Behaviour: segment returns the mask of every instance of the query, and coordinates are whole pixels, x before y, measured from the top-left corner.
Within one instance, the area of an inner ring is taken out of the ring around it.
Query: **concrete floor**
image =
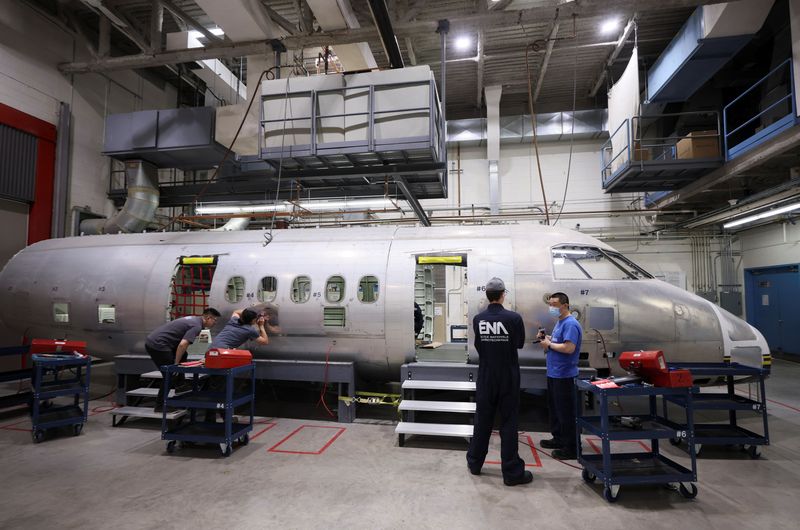
[[[514,528],[538,526],[549,529],[660,528],[680,529],[793,528],[800,519],[800,393],[796,391],[800,375],[800,364],[777,360],[769,382],[771,446],[764,449],[761,460],[752,460],[741,452],[720,449],[707,451],[698,459],[699,495],[691,501],[661,487],[623,487],[617,504],[606,504],[599,486],[585,485],[578,470],[556,461],[538,450],[539,466],[529,447],[520,444],[520,452],[536,476],[532,484],[510,488],[503,485],[498,465],[487,464],[481,477],[468,474],[465,463],[465,444],[462,440],[410,441],[407,447],[399,448],[390,421],[364,420],[351,424],[281,418],[260,418],[249,445],[236,449],[231,457],[222,459],[212,447],[185,448],[167,455],[157,422],[137,420],[113,429],[106,399],[91,402],[92,416],[79,438],[64,433],[34,446],[24,410],[0,412],[0,465],[3,490],[0,494],[0,528],[301,528]],[[667,444],[664,451],[683,464],[689,464],[684,452]],[[524,442],[529,434],[537,447],[545,432],[530,432],[520,436]],[[338,433],[342,433],[320,454],[304,454],[318,451]],[[499,459],[497,439],[488,458]],[[759,432],[757,420],[742,423]],[[282,440],[304,424],[302,429],[281,444]],[[95,381],[99,376],[108,366],[95,370]],[[94,392],[109,391],[98,383]]]

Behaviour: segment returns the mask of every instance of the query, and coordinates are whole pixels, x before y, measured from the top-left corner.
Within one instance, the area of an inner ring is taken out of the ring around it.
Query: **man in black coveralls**
[[[479,355],[479,368],[476,389],[476,411],[473,435],[467,454],[468,468],[473,475],[479,475],[487,454],[496,408],[500,413],[501,460],[504,484],[510,486],[529,483],[533,478],[532,473],[524,469],[524,462],[518,455],[518,421],[520,385],[520,370],[517,350],[523,347],[525,335],[523,322],[520,315],[503,307],[506,290],[503,280],[494,277],[485,286],[486,296],[490,303],[486,310],[475,316],[473,320],[473,329],[475,337],[475,347]]]

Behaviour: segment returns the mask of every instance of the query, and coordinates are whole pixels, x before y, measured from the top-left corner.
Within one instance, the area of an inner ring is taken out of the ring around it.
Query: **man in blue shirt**
[[[250,309],[236,310],[231,318],[225,326],[213,339],[210,348],[229,349],[236,349],[249,340],[254,339],[258,345],[267,345],[269,341],[265,328],[265,317],[259,317],[258,313]]]
[[[467,454],[468,468],[473,475],[479,475],[487,454],[496,409],[500,414],[501,463],[504,485],[511,486],[529,483],[533,478],[532,473],[524,469],[524,462],[518,455],[518,417],[520,397],[520,373],[518,349],[524,347],[525,331],[521,315],[503,308],[506,290],[503,280],[495,277],[488,281],[484,289],[490,306],[473,318],[474,343],[479,356],[479,366],[476,384],[476,409],[474,429]]]
[[[541,344],[546,353],[549,414],[552,438],[541,442],[543,448],[554,449],[552,456],[560,460],[576,459],[577,452],[574,379],[578,376],[578,363],[582,337],[582,329],[579,322],[570,314],[568,296],[560,291],[549,296],[549,313],[558,319],[551,335],[547,335],[541,340]]]

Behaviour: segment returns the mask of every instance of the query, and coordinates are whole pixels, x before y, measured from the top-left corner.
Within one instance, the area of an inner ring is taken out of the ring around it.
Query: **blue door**
[[[763,334],[771,350],[800,355],[800,313],[797,309],[797,303],[800,299],[800,267],[796,265],[784,266],[745,270],[747,316],[747,320]]]

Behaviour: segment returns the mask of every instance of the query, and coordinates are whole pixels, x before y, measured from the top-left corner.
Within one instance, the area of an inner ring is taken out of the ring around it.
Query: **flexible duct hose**
[[[80,225],[80,232],[87,235],[141,232],[149,224],[154,221],[156,209],[159,205],[159,191],[157,185],[157,168],[149,163],[138,161],[126,161],[127,199],[121,210],[114,216],[108,219],[96,219],[84,220]]]

